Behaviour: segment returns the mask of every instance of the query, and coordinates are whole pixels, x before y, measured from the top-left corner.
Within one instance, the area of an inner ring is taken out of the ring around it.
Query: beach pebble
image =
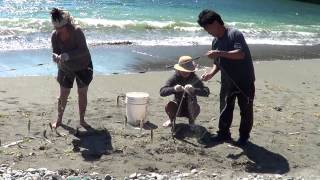
[[[199,172],[198,171],[197,169],[192,169],[191,172],[191,174],[195,174]]]
[[[106,174],[104,178],[104,180],[111,180],[112,178],[112,176],[110,174]]]
[[[3,174],[2,177],[4,179],[9,179],[7,180],[12,179],[10,174]]]
[[[169,178],[165,175],[162,175],[158,174],[156,178],[158,180],[167,180]]]
[[[7,173],[10,174],[12,173],[12,168],[10,167],[7,168]]]
[[[158,174],[156,173],[151,173],[147,176],[150,178],[157,178]]]
[[[65,179],[68,180],[75,180],[82,179],[76,176],[69,176]]]
[[[212,173],[211,176],[213,177],[217,177],[219,175],[215,173]]]
[[[19,177],[23,177],[26,173],[21,170],[16,170],[18,171],[12,171],[12,175],[11,173],[12,177],[18,178]]]
[[[137,173],[134,173],[130,175],[129,178],[132,179],[137,178]]]
[[[0,167],[9,167],[9,164],[1,164]]]
[[[56,174],[52,171],[47,171],[43,177],[45,179],[56,179],[58,180],[63,179],[58,175]]]
[[[46,169],[48,168],[39,168],[38,171],[41,176],[45,175],[48,170]]]
[[[0,165],[0,179],[9,180],[13,179],[34,180],[47,180],[51,179],[60,180],[89,180],[93,179],[98,180],[111,180],[115,179],[112,175],[108,174],[98,177],[99,173],[95,172],[80,171],[79,169],[63,169],[56,171],[51,171],[46,168],[41,168],[37,169],[31,168],[24,170],[18,170],[12,169],[8,166]],[[192,179],[212,179],[221,178],[225,175],[222,173],[220,178],[218,173],[209,173],[205,171],[199,171],[196,169],[192,169],[191,172],[184,172],[177,170],[173,172],[167,173],[162,173],[150,172],[145,174],[143,173],[133,173],[128,177],[123,178],[126,180],[134,179],[141,180],[169,180]],[[283,176],[279,174],[270,175],[266,175],[251,173],[253,174],[248,174],[244,177],[240,177],[236,179],[243,180],[262,180],[277,179],[281,180],[283,179],[290,180],[299,179],[303,179],[303,177],[299,178]],[[60,172],[61,176],[57,173]]]
[[[281,179],[282,177],[282,175],[278,174],[276,174],[275,177],[277,179]]]
[[[23,179],[26,180],[41,180],[41,179],[40,175],[26,175],[28,176],[24,176]]]
[[[275,109],[277,111],[281,112],[282,110],[282,108],[278,106],[272,108]]]
[[[37,170],[33,168],[29,168],[25,171],[32,173],[33,173],[37,172]]]
[[[92,176],[96,176],[100,174],[96,172],[95,172],[93,172],[89,175]]]
[[[256,175],[255,178],[258,179],[264,179],[264,176],[262,175]]]
[[[182,177],[187,177],[191,175],[190,173],[182,173]]]

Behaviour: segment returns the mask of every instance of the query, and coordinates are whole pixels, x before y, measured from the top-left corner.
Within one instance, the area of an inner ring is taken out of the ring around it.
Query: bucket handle
[[[123,94],[118,95],[116,100],[116,104],[118,108],[120,105],[120,99],[123,103],[124,101],[124,100],[126,96],[126,95],[122,93]]]

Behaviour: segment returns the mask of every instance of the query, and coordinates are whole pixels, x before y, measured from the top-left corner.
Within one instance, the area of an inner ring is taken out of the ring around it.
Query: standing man
[[[240,110],[241,121],[239,130],[240,136],[237,141],[237,145],[242,146],[247,144],[253,124],[253,103],[255,91],[254,81],[255,81],[254,69],[249,48],[242,34],[239,30],[225,27],[220,15],[212,10],[205,9],[198,15],[198,24],[206,31],[215,38],[212,43],[212,49],[205,54],[210,58],[215,60],[211,71],[202,75],[202,80],[206,81],[210,79],[220,70],[221,72],[220,107],[219,127],[218,134],[213,139],[213,141],[218,142],[230,141],[231,137],[230,128],[232,123],[234,106],[235,106],[235,100],[237,99]]]

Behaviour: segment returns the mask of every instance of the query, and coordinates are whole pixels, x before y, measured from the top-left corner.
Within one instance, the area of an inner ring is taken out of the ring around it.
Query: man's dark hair
[[[205,26],[214,22],[215,21],[217,21],[219,24],[224,25],[224,24],[223,20],[222,20],[220,15],[214,11],[212,10],[206,9],[204,10],[200,13],[198,17],[198,22],[197,20],[198,24],[202,27],[206,27]]]
[[[62,14],[63,14],[62,10],[61,10],[57,8],[53,8],[50,13],[52,17],[53,20],[55,21],[59,21],[59,22],[63,19]]]

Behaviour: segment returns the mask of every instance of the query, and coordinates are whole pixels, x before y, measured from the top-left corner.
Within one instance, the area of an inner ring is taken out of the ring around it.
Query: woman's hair
[[[63,13],[62,10],[61,10],[57,8],[53,8],[50,13],[53,21],[60,21],[58,22],[62,21],[63,17],[62,16]]]
[[[214,11],[212,10],[206,9],[204,10],[200,13],[198,17],[198,22],[197,20],[198,24],[202,27],[205,27],[206,25],[211,24],[215,21],[217,21],[220,25],[224,25],[224,24],[223,20],[222,20],[220,15]]]
[[[52,24],[53,24],[55,28],[59,28],[64,26],[68,26],[75,27],[73,18],[74,17],[70,16],[69,12],[61,9],[55,8],[53,8],[50,13],[51,14],[51,18]]]

